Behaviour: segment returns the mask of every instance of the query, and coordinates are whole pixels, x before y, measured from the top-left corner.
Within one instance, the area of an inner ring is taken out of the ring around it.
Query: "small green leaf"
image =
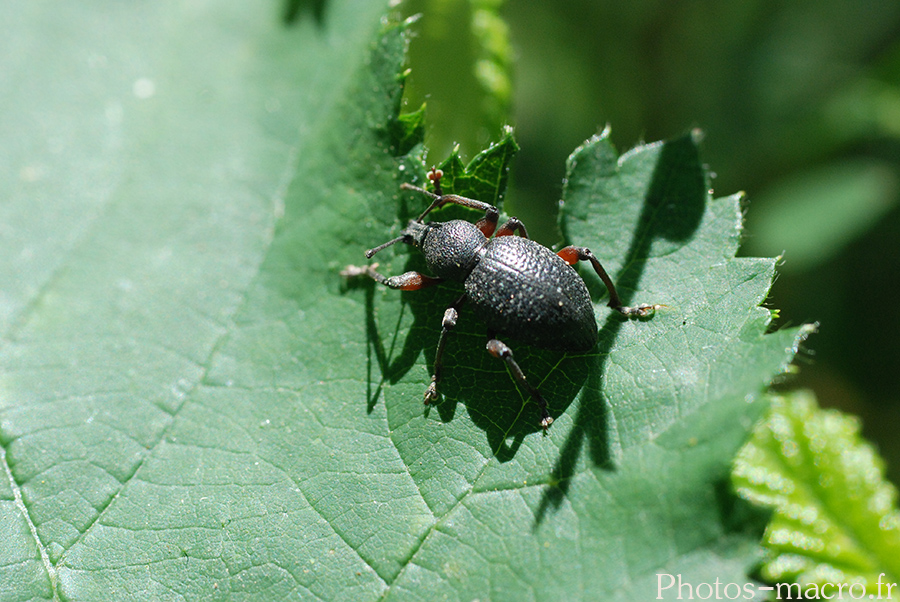
[[[762,568],[763,579],[772,582],[796,581],[802,584],[864,584],[868,595],[886,595],[885,583],[897,583],[900,578],[900,512],[897,508],[897,489],[884,478],[884,464],[873,448],[859,436],[859,420],[834,410],[820,410],[810,393],[798,392],[774,398],[768,415],[754,430],[752,438],[737,455],[733,472],[733,482],[740,496],[774,511],[764,538],[768,556]]]
[[[514,139],[511,128],[507,127],[503,129],[501,139],[476,155],[465,167],[457,148],[439,166],[443,173],[442,184],[446,191],[499,205],[505,191],[512,159],[519,148]]]

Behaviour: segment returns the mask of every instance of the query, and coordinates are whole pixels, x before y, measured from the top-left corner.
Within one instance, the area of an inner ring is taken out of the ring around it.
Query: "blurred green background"
[[[897,0],[837,1],[636,1],[414,0],[403,5],[407,15],[420,14],[411,48],[411,75],[407,98],[409,111],[427,100],[429,161],[437,163],[458,143],[465,159],[499,136],[501,124],[512,123],[522,149],[516,160],[506,210],[524,219],[534,237],[549,245],[558,242],[555,219],[567,155],[607,123],[621,152],[641,142],[675,137],[694,127],[704,130],[704,157],[714,175],[712,183],[716,196],[747,192],[744,255],[785,256],[769,304],[782,310],[779,325],[819,322],[820,328],[798,360],[799,374],[785,385],[813,388],[822,404],[852,412],[864,419],[864,432],[887,459],[890,479],[900,483],[900,344],[900,308],[900,56],[900,4]]]

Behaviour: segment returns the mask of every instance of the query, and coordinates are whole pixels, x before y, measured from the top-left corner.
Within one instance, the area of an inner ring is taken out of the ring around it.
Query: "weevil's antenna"
[[[384,249],[396,243],[404,241],[408,235],[404,234],[394,239],[380,245],[372,249],[367,250],[365,253],[366,259],[371,259],[375,254]]]
[[[402,183],[400,186],[401,189],[412,190],[423,194],[435,200],[440,200],[441,196],[432,192],[419,187],[412,184],[406,183]]]
[[[421,223],[426,216],[434,209],[439,207],[446,202],[446,199],[442,196],[408,183],[404,183],[400,185],[401,189],[410,190],[423,194],[432,199],[432,203],[415,221],[420,222]]]
[[[442,195],[440,184],[440,180],[443,174],[442,171],[433,167],[427,176],[433,183],[436,192],[431,192],[422,188],[406,183],[402,183],[400,188],[406,190],[410,190],[421,193],[432,199],[432,203],[414,222],[421,224],[425,216],[431,211],[447,202],[447,198]],[[410,230],[417,230],[412,227],[413,221],[401,236],[367,251],[364,255],[369,259],[381,250],[399,242],[405,242],[409,243],[413,240]]]

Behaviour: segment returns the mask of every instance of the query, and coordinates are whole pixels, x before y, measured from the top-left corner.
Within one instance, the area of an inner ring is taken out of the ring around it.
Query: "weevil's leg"
[[[430,385],[428,386],[424,395],[424,403],[427,405],[438,399],[438,394],[437,387],[442,377],[443,361],[443,356],[448,335],[453,328],[455,328],[458,318],[458,309],[466,300],[466,295],[464,294],[446,309],[442,321],[442,330],[439,339],[435,356],[433,376]]]
[[[613,282],[599,261],[589,249],[583,247],[569,246],[562,249],[557,253],[567,264],[572,265],[579,261],[587,260],[591,262],[593,268],[601,279],[608,290],[610,295],[609,307],[616,309],[623,307]]]
[[[548,407],[546,401],[541,395],[538,390],[529,383],[521,369],[513,357],[512,351],[506,344],[490,335],[487,345],[487,349],[490,354],[497,358],[501,359],[506,363],[518,385],[524,388],[535,401],[538,405],[541,413],[541,417],[540,426],[545,430],[549,427],[553,420],[548,411]]]
[[[494,232],[497,226],[499,216],[499,212],[494,206],[488,205],[485,216],[474,225],[487,237],[490,238]]]
[[[528,234],[523,222],[521,222],[517,217],[511,217],[508,221],[503,224],[497,231],[495,236],[498,237],[512,235],[517,231],[521,237],[528,238]]]
[[[491,236],[496,228],[499,218],[499,211],[495,206],[473,199],[452,194],[437,194],[404,182],[400,189],[416,191],[431,198],[433,203],[415,220],[420,222],[433,210],[449,203],[460,205],[485,212],[485,216],[475,224],[487,237]],[[439,185],[435,188],[440,190]]]
[[[557,254],[570,265],[582,260],[590,261],[593,268],[608,289],[610,296],[608,306],[628,317],[646,317],[652,315],[661,305],[642,304],[632,307],[623,305],[611,279],[594,254],[588,248],[582,247],[570,246],[560,250]]]
[[[359,270],[359,272],[366,274],[377,282],[390,288],[409,291],[417,290],[440,283],[441,279],[427,276],[415,271],[410,271],[400,275],[387,277],[377,272],[373,264]],[[350,269],[344,270],[349,273]]]

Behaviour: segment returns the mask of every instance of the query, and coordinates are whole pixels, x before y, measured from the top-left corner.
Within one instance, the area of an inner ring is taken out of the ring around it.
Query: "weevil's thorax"
[[[430,270],[436,277],[463,283],[480,257],[480,253],[489,240],[474,224],[459,219],[446,222],[433,222],[419,226],[416,230],[422,229],[422,232],[410,232],[416,241],[416,245],[421,249]]]

